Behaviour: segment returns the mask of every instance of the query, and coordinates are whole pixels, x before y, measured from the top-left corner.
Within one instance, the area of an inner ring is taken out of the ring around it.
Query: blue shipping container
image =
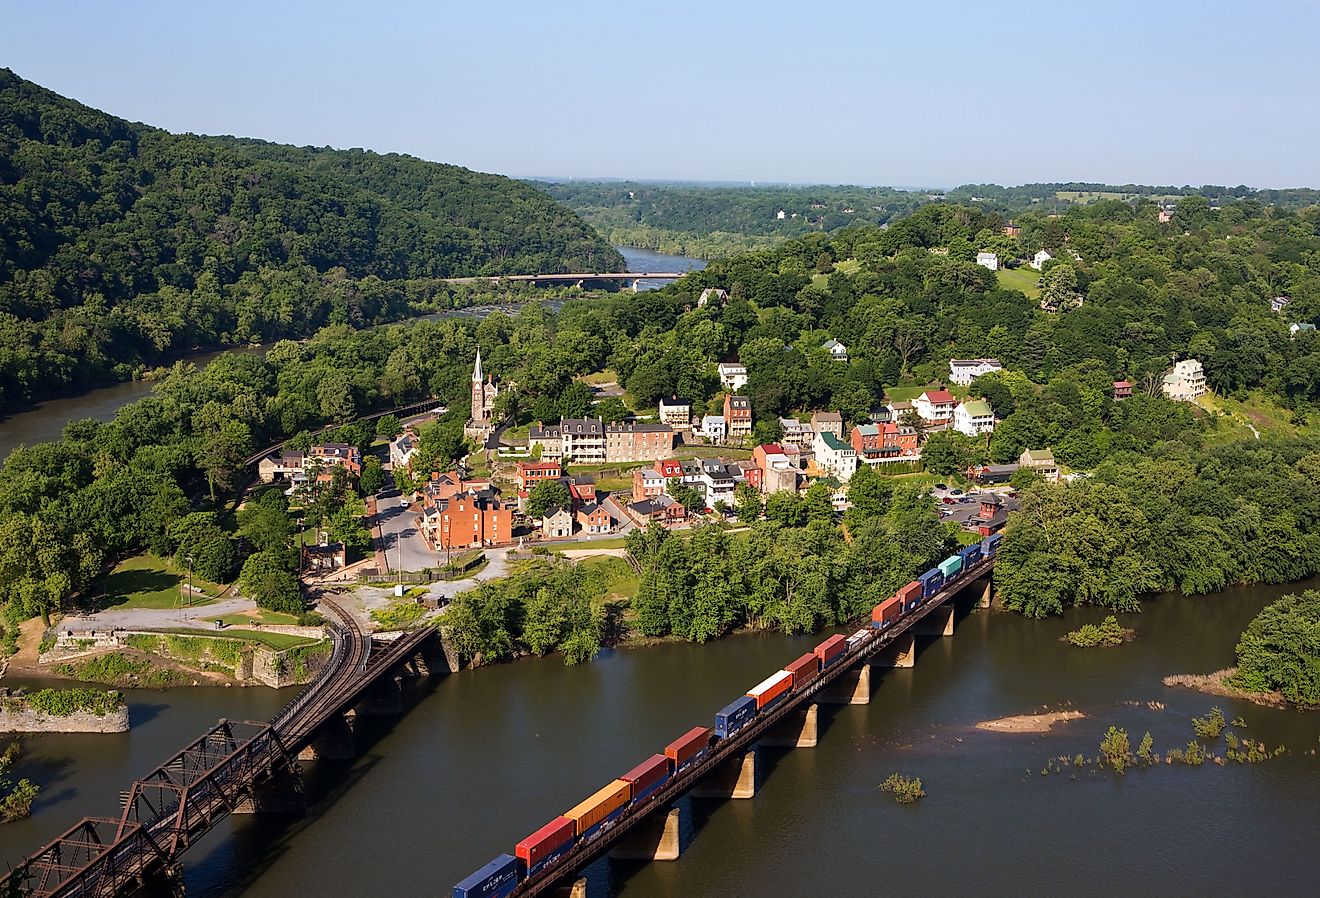
[[[982,553],[980,543],[965,548],[959,553],[963,561],[964,570],[980,562]]]
[[[515,889],[519,881],[519,862],[513,855],[503,854],[454,886],[452,894],[453,898],[505,898]]]
[[[985,557],[989,558],[994,555],[997,548],[1002,538],[1002,534],[993,534],[985,539],[982,543]]]
[[[749,696],[742,696],[722,709],[717,713],[714,731],[716,736],[722,739],[726,739],[735,734],[755,717],[757,713],[756,700]]]
[[[938,569],[934,569],[919,576],[918,580],[921,584],[923,598],[928,598],[940,591],[944,582],[944,574]]]

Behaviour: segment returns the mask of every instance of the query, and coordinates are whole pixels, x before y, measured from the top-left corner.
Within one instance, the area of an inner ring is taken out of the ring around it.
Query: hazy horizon
[[[108,113],[175,131],[236,135],[298,145],[363,147],[524,178],[865,186],[1064,182],[1276,188],[1320,186],[1313,148],[1320,138],[1320,115],[1311,93],[1320,71],[1312,59],[1320,22],[1317,4],[1268,0],[1245,16],[1229,3],[1112,4],[1102,9],[1027,2],[986,16],[983,6],[939,0],[915,10],[849,3],[783,12],[756,5],[679,3],[633,11],[593,0],[567,9],[515,2],[491,9],[409,2],[382,13],[343,3],[196,8],[150,1],[129,9],[65,2],[9,10],[0,63],[35,82]]]

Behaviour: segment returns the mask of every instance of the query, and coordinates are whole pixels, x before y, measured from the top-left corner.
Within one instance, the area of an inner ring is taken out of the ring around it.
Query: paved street
[[[378,550],[383,548],[389,570],[418,571],[443,565],[443,559],[431,550],[416,524],[419,513],[415,508],[405,508],[400,505],[400,494],[396,488],[391,487],[377,494],[377,520],[372,524]]]

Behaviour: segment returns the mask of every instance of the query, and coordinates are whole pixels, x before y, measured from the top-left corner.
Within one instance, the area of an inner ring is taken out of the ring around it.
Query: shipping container
[[[938,566],[946,581],[953,579],[959,572],[962,568],[962,560],[961,556],[953,555],[941,562]]]
[[[981,545],[978,543],[966,547],[959,552],[959,556],[961,557],[964,571],[976,565],[981,561],[982,553]]]
[[[777,703],[780,699],[789,692],[792,682],[792,675],[781,669],[748,691],[747,695],[755,699],[758,711],[763,711]]]
[[[453,898],[505,898],[515,889],[519,882],[519,860],[515,857],[507,854],[503,854],[454,886],[452,893]]]
[[[631,784],[621,779],[616,779],[562,815],[574,821],[575,833],[578,839],[589,838],[616,819],[629,804],[631,793]]]
[[[807,653],[792,662],[784,668],[793,677],[792,688],[798,690],[816,678],[820,672],[820,662],[814,653]]]
[[[944,582],[944,575],[938,568],[925,572],[917,578],[922,587],[922,595],[923,599],[927,599],[937,593],[942,589]]]
[[[903,608],[901,596],[895,595],[876,606],[873,610],[871,626],[876,629],[885,629],[894,623],[901,615]],[[920,587],[918,583],[918,596]]]
[[[646,798],[659,788],[669,779],[671,766],[669,759],[661,754],[655,754],[623,775],[622,779],[631,785],[631,800],[635,802]]]
[[[846,639],[843,635],[835,634],[814,648],[814,654],[820,659],[822,669],[834,662],[844,652]]]
[[[1002,534],[993,534],[982,541],[983,552],[986,558],[992,557],[995,553],[999,544],[1002,539]]]
[[[725,739],[735,734],[755,717],[758,710],[756,700],[748,696],[744,695],[717,712],[714,732],[717,737]]]
[[[919,605],[923,595],[923,587],[921,581],[913,581],[900,589],[896,595],[900,600],[902,604],[902,611],[907,612],[913,610]]]
[[[574,844],[575,832],[574,820],[561,815],[518,843],[515,850],[516,857],[522,862],[524,876],[532,875],[564,854]]]
[[[673,775],[676,776],[700,758],[708,747],[711,729],[698,727],[689,731],[681,737],[668,745],[665,749],[665,755],[673,764]]]

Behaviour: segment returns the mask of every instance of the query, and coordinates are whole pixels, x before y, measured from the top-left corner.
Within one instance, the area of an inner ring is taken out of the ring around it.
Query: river
[[[110,421],[118,409],[149,394],[152,386],[148,381],[138,380],[93,389],[77,396],[48,400],[31,409],[0,419],[0,460],[4,460],[15,447],[58,439],[69,422],[91,418],[100,421]],[[624,257],[629,271],[687,271],[705,268],[705,260],[664,254],[628,247],[616,247]],[[454,310],[421,317],[485,317],[497,308],[516,313],[516,305],[503,306],[480,306]],[[260,349],[246,347],[237,349],[212,351],[190,355],[185,359],[202,366],[226,352],[254,352]],[[640,283],[640,290],[655,289],[669,282],[647,280]],[[551,304],[556,308],[563,303],[557,301]]]
[[[1238,633],[1266,601],[1307,586],[1238,589],[1199,598],[1159,597],[1122,621],[1139,632],[1136,641],[1113,649],[1076,649],[1059,641],[1065,631],[1102,615],[1093,608],[1037,623],[1009,614],[974,612],[960,618],[953,638],[920,640],[916,667],[879,676],[870,705],[823,709],[820,744],[815,749],[762,750],[759,793],[753,801],[684,802],[684,856],[676,863],[617,865],[611,887],[603,863],[592,869],[593,898],[670,898],[674,896],[904,895],[1071,896],[1224,894],[1314,895],[1314,847],[1320,843],[1320,759],[1305,753],[1320,746],[1320,715],[1270,709],[1162,686],[1166,674],[1210,671],[1230,665]],[[555,657],[448,675],[419,690],[410,714],[384,726],[356,763],[306,765],[314,811],[293,822],[274,817],[231,819],[184,858],[189,896],[285,898],[289,895],[446,894],[454,882],[695,724],[708,725],[716,709],[818,640],[753,634],[702,646],[675,644],[606,653],[594,663],[568,669]],[[32,820],[0,828],[0,861],[13,861],[82,813],[114,813],[117,791],[220,716],[265,717],[286,699],[264,691],[207,689],[131,694],[135,727],[130,736],[33,736],[20,771],[46,787]],[[1247,721],[1250,735],[1291,753],[1255,766],[1164,766],[1117,776],[1106,770],[1040,776],[1049,757],[1096,754],[1100,737],[1111,723],[1126,727],[1134,743],[1149,729],[1160,752],[1189,742],[1191,717],[1217,704]],[[1067,705],[1088,715],[1044,735],[995,734],[973,729],[977,721]],[[928,795],[913,806],[899,806],[876,787],[895,771],[921,777]]]

